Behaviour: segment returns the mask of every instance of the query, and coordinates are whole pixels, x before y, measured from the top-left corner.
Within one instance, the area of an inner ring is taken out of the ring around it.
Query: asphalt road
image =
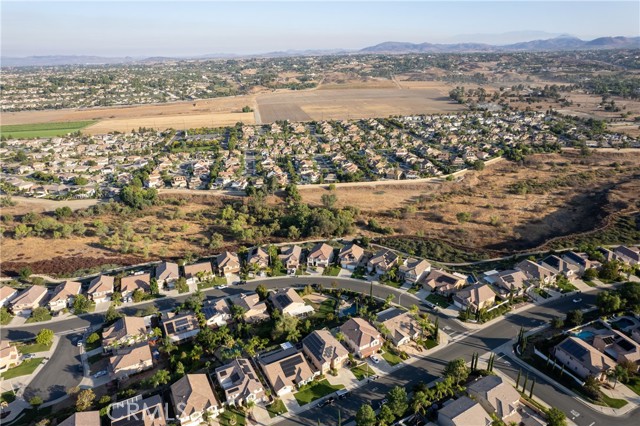
[[[421,382],[429,383],[441,375],[447,361],[461,357],[469,361],[474,351],[482,355],[500,347],[514,338],[521,327],[532,329],[548,323],[552,319],[576,308],[569,297],[535,306],[520,313],[507,315],[501,320],[476,332],[470,332],[457,322],[441,316],[440,325],[447,333],[454,336],[450,343],[431,355],[417,360],[410,365],[403,365],[390,374],[353,391],[349,398],[337,401],[332,407],[312,408],[300,414],[284,419],[276,424],[284,426],[317,425],[319,419],[322,424],[337,423],[339,410],[344,423],[350,421],[363,403],[371,404],[382,399],[393,386],[399,385],[409,389]],[[570,416],[572,411],[580,413],[573,420],[578,426],[615,425],[636,425],[637,421],[630,415],[618,418],[607,416],[592,410],[546,381],[541,377],[536,377],[537,382],[534,393],[537,397],[562,410]],[[80,378],[72,373],[79,361],[75,346],[73,354],[62,353],[60,347],[49,362],[51,374],[39,374],[28,388],[58,391],[56,386],[68,383],[74,386]],[[339,287],[368,294],[371,288],[369,283],[330,277],[285,277],[261,282],[268,288],[277,288],[318,283],[328,289],[335,280]],[[47,324],[58,335],[69,331],[103,323],[103,314],[92,314]],[[395,302],[407,307],[416,304],[424,311],[433,312],[411,295],[400,290],[387,286],[373,285],[373,295],[384,299],[391,293],[396,297]],[[2,329],[2,338],[25,338],[34,336],[43,324]],[[175,299],[158,299],[146,304],[121,308],[125,313],[132,314],[150,304],[155,304],[160,310],[169,309],[189,296],[183,296]],[[210,289],[205,292],[208,298],[227,296],[241,292],[254,290],[260,282],[250,282],[243,286],[234,286],[222,290]],[[515,379],[518,370],[515,361],[504,362],[508,353],[495,366]],[[583,293],[581,307],[595,304],[597,289],[589,293]]]
[[[440,377],[448,361],[459,358],[470,361],[473,353],[485,354],[503,345],[516,337],[521,326],[527,329],[539,327],[557,316],[561,316],[577,307],[569,298],[553,301],[517,314],[509,314],[503,320],[476,332],[460,337],[429,356],[421,358],[410,365],[401,367],[391,374],[352,392],[352,397],[338,401],[330,407],[320,408],[316,407],[278,422],[278,426],[316,425],[319,421],[323,424],[336,424],[339,410],[344,424],[353,420],[357,409],[363,404],[371,404],[377,409],[377,402],[384,398],[391,387],[398,385],[410,390],[420,382],[428,383],[436,377]],[[630,426],[639,424],[632,413],[624,417],[613,417],[604,415],[593,410],[536,375],[536,385],[533,391],[536,397],[562,410],[579,426],[615,425]],[[495,367],[506,373],[515,380],[519,366],[513,361],[507,361],[503,358],[495,362]],[[595,293],[583,293],[581,306],[595,303]],[[571,411],[579,412],[579,416],[572,416]]]
[[[62,335],[53,354],[50,359],[39,373],[31,382],[24,391],[24,396],[27,401],[32,397],[38,395],[46,402],[57,399],[66,395],[68,389],[79,385],[83,377],[78,370],[78,365],[80,365],[80,349],[72,343],[82,337],[81,333]]]

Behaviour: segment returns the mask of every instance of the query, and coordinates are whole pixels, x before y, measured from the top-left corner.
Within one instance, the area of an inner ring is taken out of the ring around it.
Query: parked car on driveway
[[[105,370],[102,370],[95,373],[93,377],[96,378],[102,377],[108,374],[109,373]]]
[[[374,355],[373,354],[370,358],[374,363],[378,364],[380,362],[379,358]]]
[[[31,353],[27,354],[26,353],[23,357],[23,359],[26,359],[24,360],[35,358],[35,354]]]

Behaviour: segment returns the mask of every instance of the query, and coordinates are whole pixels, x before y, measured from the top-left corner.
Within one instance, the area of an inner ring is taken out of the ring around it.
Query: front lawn
[[[49,321],[53,318],[51,314],[47,309],[46,313],[42,313],[41,316],[34,317],[34,316],[29,317],[26,321],[26,323],[32,323]]]
[[[427,296],[426,300],[442,308],[447,308],[450,304],[447,298],[439,294],[432,293]]]
[[[337,266],[329,266],[325,268],[324,268],[322,276],[338,276],[339,272],[340,272],[341,268]]]
[[[382,284],[390,286],[398,289],[402,287],[402,283],[397,282],[392,280],[384,279],[382,279],[380,280]]]
[[[12,368],[4,372],[0,377],[7,379],[11,379],[17,377],[31,374],[40,364],[44,358],[35,358],[23,361],[20,365]]]
[[[365,363],[364,363],[360,365],[352,368],[350,370],[354,375],[357,379],[359,381],[360,381],[366,378],[375,374],[371,368]]]
[[[13,391],[8,391],[1,394],[0,395],[0,402],[4,402],[9,403],[13,402],[16,398],[16,397]]]
[[[218,418],[220,426],[244,426],[246,422],[246,418],[245,414],[242,410],[235,407],[226,407],[224,411]],[[230,420],[233,418],[235,419],[235,424]]]
[[[27,354],[47,351],[51,348],[52,344],[52,343],[48,345],[44,345],[36,343],[35,343],[27,345],[21,346],[18,347],[20,353],[25,354]]]
[[[640,376],[633,376],[628,380],[629,381],[623,385],[625,385],[630,389],[634,391],[636,394],[640,395]]]
[[[285,413],[288,411],[286,407],[283,402],[279,399],[276,400],[276,401],[266,407],[270,417],[273,418],[277,416]]]
[[[326,379],[321,381],[312,383],[303,387],[302,390],[294,394],[294,395],[300,406],[305,405],[313,401],[344,388],[344,385],[331,385]]]
[[[601,397],[603,402],[608,406],[616,409],[621,408],[628,404],[628,401],[621,399],[612,398],[603,393],[602,392]]]
[[[397,355],[393,353],[392,353],[388,350],[387,350],[382,353],[382,357],[392,366],[402,363],[403,360]]]

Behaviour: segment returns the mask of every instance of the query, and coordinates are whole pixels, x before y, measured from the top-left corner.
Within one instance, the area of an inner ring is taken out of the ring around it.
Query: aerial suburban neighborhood
[[[626,1],[594,2],[440,2],[51,2],[3,2],[2,18],[0,161],[0,426],[636,426],[640,402],[640,3]]]

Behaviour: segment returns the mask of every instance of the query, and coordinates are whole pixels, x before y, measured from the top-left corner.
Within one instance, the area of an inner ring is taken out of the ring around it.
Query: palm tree
[[[415,392],[412,402],[412,409],[416,417],[416,424],[417,422],[417,415],[425,415],[427,408],[431,405],[433,401],[433,397],[432,393],[430,389],[424,391],[419,391]]]

